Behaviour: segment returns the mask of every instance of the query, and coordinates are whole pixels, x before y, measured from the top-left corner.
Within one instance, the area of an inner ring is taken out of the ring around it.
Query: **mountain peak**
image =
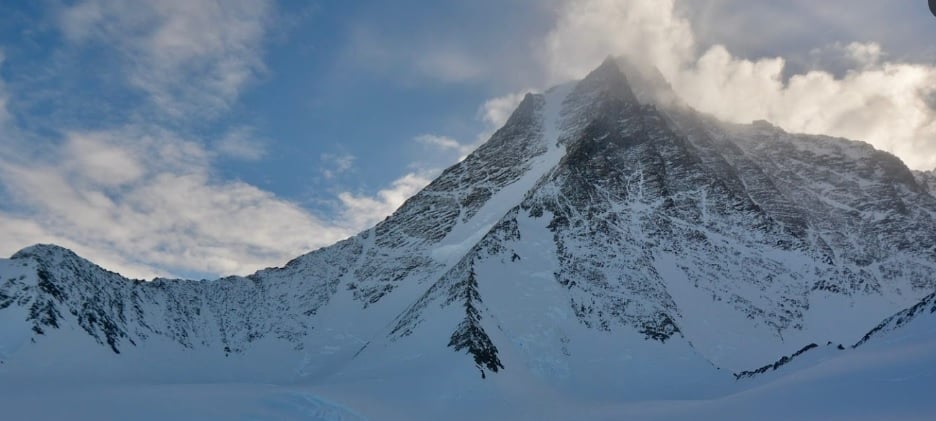
[[[637,102],[637,98],[631,88],[628,78],[615,58],[609,56],[603,61],[601,65],[591,72],[581,81],[577,85],[575,90],[577,94],[589,94],[595,96],[602,96],[606,95],[609,99],[615,99],[627,102]]]
[[[33,257],[40,258],[45,258],[52,257],[58,259],[69,257],[79,258],[78,256],[70,249],[54,244],[37,244],[23,248],[11,256],[11,259],[21,259]]]
[[[41,375],[86,378],[190,381],[337,382],[346,386],[352,379],[380,379],[392,396],[435,396],[455,384],[498,397],[501,385],[530,380],[563,396],[606,390],[608,399],[683,399],[712,392],[711,384],[734,387],[732,372],[775,362],[812,343],[850,343],[880,321],[936,289],[936,197],[906,187],[909,171],[891,156],[865,145],[840,139],[786,133],[765,123],[726,124],[681,106],[661,72],[642,63],[609,57],[583,80],[525,96],[504,126],[462,161],[449,168],[375,227],[288,263],[247,276],[206,282],[171,280],[134,282],[99,268],[59,245],[31,245],[0,264],[0,362],[29,378]],[[642,385],[619,394],[621,374]],[[495,374],[503,380],[477,383]],[[912,174],[927,181],[931,172]],[[387,394],[371,388],[367,396]]]
[[[602,62],[595,70],[604,69],[612,69],[620,72],[620,67],[618,59],[611,55],[608,55]]]

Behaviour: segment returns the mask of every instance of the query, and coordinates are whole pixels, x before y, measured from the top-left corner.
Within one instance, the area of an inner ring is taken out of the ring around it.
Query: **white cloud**
[[[560,3],[555,26],[545,39],[545,61],[553,83],[580,78],[596,67],[609,54],[625,54],[638,62],[656,65],[664,75],[671,75],[683,67],[692,57],[694,50],[694,39],[689,21],[675,15],[674,0],[567,0]]]
[[[446,136],[441,136],[429,134],[422,134],[413,139],[420,143],[446,150],[459,150],[464,146],[456,140]]]
[[[717,45],[699,52],[690,20],[676,12],[676,0],[567,0],[557,9],[557,20],[544,45],[544,59],[554,82],[582,77],[609,54],[624,55],[637,62],[656,66],[670,82],[681,97],[694,107],[727,120],[738,122],[766,119],[790,131],[826,134],[864,140],[901,157],[911,168],[936,168],[936,112],[927,98],[932,98],[936,81],[936,66],[884,61],[886,53],[875,43],[851,43],[844,48],[853,62],[853,68],[840,77],[818,69],[784,79],[785,60],[779,56],[752,60],[736,57],[723,46]]]
[[[479,137],[475,143],[471,144],[463,144],[450,137],[430,134],[423,134],[413,138],[416,142],[436,149],[443,152],[452,152],[456,153],[458,157],[458,161],[462,160],[479,146],[486,138],[485,134],[482,134],[485,138]]]
[[[215,147],[216,152],[223,156],[246,161],[255,161],[261,159],[266,155],[266,151],[264,143],[254,137],[252,130],[245,127],[240,127],[232,130],[216,142]]]
[[[134,151],[116,147],[116,140],[104,133],[73,133],[68,135],[68,141],[65,145],[65,151],[63,155],[69,158],[59,169],[78,179],[85,178],[88,184],[93,184],[105,187],[118,187],[135,181],[144,175],[144,169],[140,160]]]
[[[138,117],[146,115],[146,124],[138,118],[103,129],[63,128],[53,120],[47,130],[60,132],[61,139],[22,131],[14,123],[4,128],[4,148],[0,148],[0,194],[5,201],[0,210],[0,254],[8,255],[33,243],[53,243],[65,246],[107,268],[136,278],[180,274],[228,275],[250,273],[262,267],[280,265],[290,259],[353,234],[385,216],[429,181],[416,173],[406,175],[374,195],[343,193],[338,196],[340,206],[334,218],[322,218],[295,204],[246,183],[220,179],[215,171],[217,157],[251,160],[262,158],[267,151],[248,126],[234,126],[209,145],[186,134],[187,125],[192,119],[224,113],[256,73],[263,70],[260,47],[271,5],[266,1],[245,0],[192,2],[177,0],[132,3],[113,0],[83,0],[61,11],[61,29],[72,44],[99,43],[120,53],[129,83],[147,94],[151,102],[133,113]],[[349,154],[322,154],[325,177],[333,177],[352,170],[355,157]],[[0,79],[0,117],[5,116],[6,91]]]
[[[512,93],[502,96],[493,98],[488,100],[480,107],[479,112],[483,121],[488,125],[489,129],[496,130],[504,125],[512,113],[524,98],[526,91],[522,92]]]
[[[0,234],[4,238],[4,242],[0,243],[0,253],[7,256],[18,250],[18,245],[47,244],[56,244],[70,249],[82,256],[89,257],[93,256],[94,263],[113,271],[132,277],[140,279],[151,279],[158,276],[168,276],[166,271],[155,268],[151,265],[127,259],[123,256],[113,255],[109,249],[104,249],[75,242],[67,238],[50,232],[31,217],[21,217],[0,212]]]
[[[680,74],[675,85],[682,95],[695,107],[712,113],[724,119],[741,122],[765,118],[791,131],[827,134],[868,141],[877,147],[895,153],[913,168],[936,168],[936,112],[926,104],[923,94],[931,92],[936,83],[936,68],[902,63],[885,63],[877,67],[852,71],[837,79],[830,73],[818,71],[795,75],[784,84],[781,75],[784,63],[782,59],[750,61],[734,58],[725,49],[715,47],[699,59],[696,69]]]
[[[430,181],[429,173],[408,173],[372,196],[347,192],[337,194],[340,205],[336,217],[325,219],[314,215],[297,205],[243,182],[219,180],[212,175],[212,153],[193,142],[161,129],[128,126],[119,130],[66,133],[62,149],[28,157],[0,154],[0,184],[18,208],[0,209],[0,254],[9,255],[28,244],[53,243],[65,246],[105,267],[131,277],[145,278],[183,273],[202,273],[207,275],[248,274],[260,268],[282,264],[292,258],[359,232],[391,213]],[[355,157],[348,155],[334,155],[332,159],[347,171]]]
[[[339,193],[339,198],[344,208],[340,218],[346,226],[360,229],[378,222],[398,208],[403,202],[428,184],[432,179],[425,174],[417,173],[409,173],[394,181],[389,188],[379,190],[375,196],[358,195],[348,192]]]
[[[267,21],[272,13],[272,4],[267,0],[210,0],[204,1],[170,0],[131,2],[119,0],[85,0],[61,10],[60,26],[66,38],[75,43],[98,42],[116,50],[121,56],[127,71],[127,80],[131,85],[144,91],[160,110],[175,118],[191,116],[205,117],[213,115],[228,108],[246,84],[264,69],[260,49]]]
[[[853,42],[844,47],[844,48],[850,58],[851,58],[858,64],[866,66],[870,66],[878,64],[882,58],[883,53],[880,45],[876,43],[865,43]]]
[[[129,275],[144,276],[165,271],[161,269],[223,274],[244,274],[265,266],[277,264],[315,248],[327,245],[352,233],[350,225],[339,225],[314,217],[298,206],[245,183],[216,180],[211,173],[210,154],[196,144],[159,130],[147,131],[134,126],[116,132],[68,133],[61,152],[23,164],[6,159],[0,160],[0,179],[15,201],[26,208],[27,217],[10,212],[0,213],[0,231],[7,240],[0,247],[17,248],[33,242],[51,242],[75,246],[96,261],[115,262],[113,267],[126,269]],[[129,139],[136,141],[118,143],[115,139]],[[13,249],[3,249],[2,253],[13,253]]]

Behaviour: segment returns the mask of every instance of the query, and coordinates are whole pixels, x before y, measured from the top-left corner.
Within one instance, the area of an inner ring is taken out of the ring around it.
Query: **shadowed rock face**
[[[719,335],[717,320],[708,332],[689,322],[701,309],[739,318],[749,330],[782,343],[785,337],[819,338],[834,333],[822,324],[810,325],[808,314],[821,319],[823,303],[832,297],[845,303],[874,302],[882,318],[936,289],[936,198],[932,173],[911,172],[898,159],[858,141],[790,134],[765,122],[743,125],[726,124],[683,106],[657,74],[626,75],[611,58],[581,81],[539,94],[528,94],[503,128],[465,160],[453,166],[373,229],[291,261],[285,267],[262,270],[250,276],[198,282],[178,280],[133,281],[106,271],[56,246],[33,246],[11,257],[26,268],[23,276],[0,273],[0,312],[25,309],[22,325],[0,325],[8,331],[26,328],[35,347],[64,327],[75,327],[117,354],[129,348],[144,348],[154,338],[177,344],[179,354],[196,349],[248,356],[261,342],[285,345],[281,358],[301,361],[310,347],[335,349],[337,365],[353,365],[356,357],[404,344],[421,333],[439,338],[425,346],[470,354],[465,363],[487,372],[509,373],[511,368],[500,355],[509,344],[497,342],[495,331],[509,332],[500,322],[511,308],[493,307],[486,293],[506,281],[492,276],[496,268],[525,267],[531,254],[547,254],[555,265],[546,275],[581,328],[661,342]],[[528,277],[543,276],[539,267],[517,270]],[[698,347],[701,357],[720,363],[713,351]],[[763,364],[790,353],[777,349]],[[528,227],[527,221],[542,221],[540,232]],[[550,239],[548,243],[528,243],[530,237]],[[551,309],[527,308],[532,315]]]

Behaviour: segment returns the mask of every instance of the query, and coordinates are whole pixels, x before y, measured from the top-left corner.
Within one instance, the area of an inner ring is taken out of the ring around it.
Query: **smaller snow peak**
[[[94,263],[80,256],[71,250],[54,244],[37,244],[23,249],[11,256],[11,260],[26,259],[32,259],[39,265],[41,269],[49,269],[62,267],[67,265],[73,267],[81,267],[105,273],[115,274],[115,273],[102,268]]]
[[[69,249],[53,244],[36,244],[22,249],[11,256],[12,260],[21,259],[34,258],[44,260],[48,260],[59,261],[68,258],[79,258],[74,252]]]

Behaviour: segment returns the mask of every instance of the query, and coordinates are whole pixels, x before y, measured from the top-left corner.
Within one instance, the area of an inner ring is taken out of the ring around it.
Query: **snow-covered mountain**
[[[213,281],[127,280],[54,245],[33,245],[0,262],[0,383],[221,382],[304,384],[337,400],[355,403],[367,413],[403,417],[409,404],[420,405],[427,414],[453,407],[501,409],[550,398],[598,403],[605,402],[714,398],[745,388],[733,375],[772,363],[815,343],[853,344],[884,320],[936,291],[936,200],[931,177],[910,171],[898,158],[858,141],[787,133],[763,121],[747,125],[727,124],[686,107],[657,73],[609,59],[584,79],[526,96],[502,129],[466,159],[448,169],[384,221],[358,235],[300,257],[281,267]]]

